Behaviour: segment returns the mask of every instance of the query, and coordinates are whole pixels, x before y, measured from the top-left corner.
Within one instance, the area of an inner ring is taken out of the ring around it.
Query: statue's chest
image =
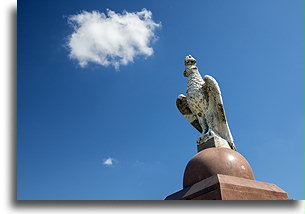
[[[187,86],[186,97],[188,104],[192,112],[196,114],[203,111],[204,109],[204,99],[205,101],[204,95],[202,92],[202,88],[204,84],[200,75],[195,73],[195,74],[189,77]]]
[[[196,87],[189,87],[186,94],[187,101],[189,106],[194,113],[201,112],[203,110],[204,100],[204,95],[202,93],[200,88]]]

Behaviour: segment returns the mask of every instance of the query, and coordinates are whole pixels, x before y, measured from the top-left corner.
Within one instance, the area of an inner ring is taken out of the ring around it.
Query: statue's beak
[[[186,69],[183,73],[184,77],[188,77],[186,75]]]

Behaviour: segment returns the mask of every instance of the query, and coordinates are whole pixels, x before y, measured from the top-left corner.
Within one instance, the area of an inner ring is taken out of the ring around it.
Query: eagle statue
[[[225,142],[225,146],[219,146],[230,148],[235,151],[236,149],[228,124],[226,117],[223,103],[220,89],[215,79],[209,75],[205,75],[203,80],[196,65],[196,60],[189,54],[185,59],[185,67],[184,76],[188,78],[186,95],[180,94],[177,99],[176,102],[177,107],[184,117],[202,134],[197,141],[197,146],[206,143],[210,139],[214,137],[220,139]]]

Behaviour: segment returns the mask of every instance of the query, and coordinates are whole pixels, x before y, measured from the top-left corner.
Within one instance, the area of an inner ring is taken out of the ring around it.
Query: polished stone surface
[[[165,200],[289,200],[287,192],[286,192],[274,184],[241,178],[232,176],[217,174],[198,182],[179,191],[166,197]]]
[[[183,183],[184,188],[217,174],[228,175],[247,179],[254,180],[254,175],[251,167],[247,160],[239,153],[231,149],[225,148],[209,148],[205,149],[198,153],[190,160],[185,169]]]

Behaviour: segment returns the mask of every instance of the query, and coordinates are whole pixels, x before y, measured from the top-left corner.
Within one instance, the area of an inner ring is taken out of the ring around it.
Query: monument
[[[178,96],[176,103],[177,107],[182,114],[201,134],[197,140],[197,149],[198,153],[188,162],[184,172],[183,185],[183,189],[166,197],[165,200],[288,200],[288,194],[280,188],[274,184],[256,181],[251,167],[247,160],[241,154],[236,151],[236,147],[231,133],[229,127],[225,112],[220,89],[217,82],[213,77],[206,75],[202,78],[196,65],[196,60],[189,54],[185,59],[185,67],[184,76],[188,78],[186,96],[182,94]]]

